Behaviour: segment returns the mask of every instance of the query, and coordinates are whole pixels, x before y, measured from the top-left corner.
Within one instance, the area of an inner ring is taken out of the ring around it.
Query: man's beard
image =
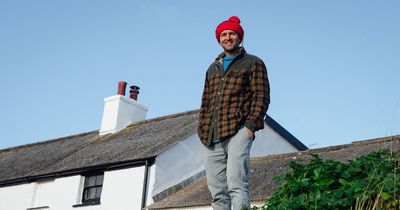
[[[230,53],[237,53],[240,47],[240,42],[239,42],[231,49],[226,49],[223,45],[222,48],[223,48],[225,52]]]

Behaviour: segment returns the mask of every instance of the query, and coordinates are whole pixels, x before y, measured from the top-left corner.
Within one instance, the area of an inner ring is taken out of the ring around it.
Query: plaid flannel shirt
[[[235,134],[243,125],[254,132],[264,127],[264,118],[270,102],[269,94],[270,90],[266,67],[263,61],[257,57],[246,53],[245,48],[241,48],[239,53],[227,68],[226,73],[223,69],[222,58],[226,55],[222,52],[207,70],[202,98],[200,113],[199,118],[198,132],[201,142],[205,145],[211,145],[213,140],[223,140]]]

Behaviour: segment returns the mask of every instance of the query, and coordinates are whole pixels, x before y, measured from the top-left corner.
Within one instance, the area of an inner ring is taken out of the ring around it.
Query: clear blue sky
[[[149,107],[148,118],[152,118],[199,108],[206,68],[222,50],[215,40],[214,30],[219,23],[232,15],[240,16],[245,31],[244,46],[249,53],[257,55],[266,62],[271,85],[271,103],[268,114],[277,121],[306,145],[316,144],[312,148],[349,143],[353,141],[400,134],[400,1],[343,0],[327,1],[316,0],[236,1],[216,1],[88,0],[51,1],[47,0],[0,0],[0,148],[4,148],[66,136],[99,129],[103,110],[103,98],[116,94],[118,81],[123,80],[141,87],[139,101]]]

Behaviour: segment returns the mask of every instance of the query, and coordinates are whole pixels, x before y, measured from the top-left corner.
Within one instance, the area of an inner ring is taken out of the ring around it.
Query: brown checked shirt
[[[264,127],[264,118],[270,102],[270,90],[266,67],[263,61],[257,57],[246,53],[245,49],[241,47],[239,55],[235,57],[225,72],[222,65],[222,59],[225,55],[224,53],[220,54],[207,70],[199,118],[198,134],[202,143],[208,146],[212,144],[213,140],[223,140],[235,134],[243,125],[254,132]]]

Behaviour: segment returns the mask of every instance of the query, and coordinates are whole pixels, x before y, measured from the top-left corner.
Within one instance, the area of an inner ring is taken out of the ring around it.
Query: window
[[[97,204],[99,203],[103,185],[104,173],[100,173],[102,174],[93,174],[85,176],[85,178],[82,196],[82,204]]]

